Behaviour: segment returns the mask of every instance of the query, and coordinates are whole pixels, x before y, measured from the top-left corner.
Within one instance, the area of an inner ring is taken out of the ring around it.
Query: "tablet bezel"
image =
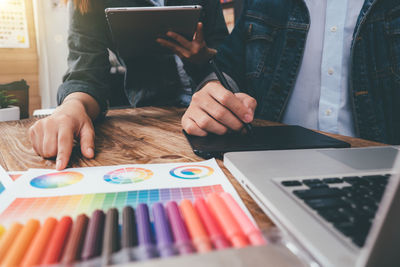
[[[120,57],[125,58],[130,58],[173,54],[171,50],[160,45],[156,41],[157,37],[166,37],[165,33],[170,30],[179,33],[191,41],[196,30],[202,8],[200,5],[192,5],[188,6],[162,6],[140,7],[124,7],[110,8],[104,9],[114,44]],[[147,28],[142,26],[147,24]]]

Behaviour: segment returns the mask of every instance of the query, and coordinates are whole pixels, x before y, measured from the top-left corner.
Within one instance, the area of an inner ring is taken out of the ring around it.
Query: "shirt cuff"
[[[215,73],[211,73],[204,79],[200,83],[197,87],[195,91],[196,92],[202,89],[208,82],[213,81],[218,81],[218,79]],[[224,73],[223,73],[228,83],[231,87],[233,89],[237,89],[238,92],[239,90],[239,88],[237,84],[228,74]]]
[[[109,102],[104,92],[100,92],[103,90],[94,89],[93,86],[85,82],[75,80],[71,81],[67,81],[60,85],[57,95],[57,99],[58,105],[62,104],[64,100],[69,94],[77,92],[82,92],[87,94],[91,96],[96,100],[99,105],[100,109],[100,113],[96,119],[96,120],[104,118],[109,108]]]

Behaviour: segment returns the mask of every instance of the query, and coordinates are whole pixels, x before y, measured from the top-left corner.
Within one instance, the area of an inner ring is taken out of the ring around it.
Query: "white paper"
[[[15,181],[13,183],[12,195],[8,197],[4,203],[0,203],[0,212],[3,212],[10,204],[9,198],[30,198],[55,197],[88,194],[122,192],[158,189],[177,188],[187,188],[207,186],[221,185],[224,191],[230,193],[248,215],[250,214],[233,187],[214,159],[200,162],[157,164],[142,164],[110,166],[78,168],[71,168],[58,172],[54,170],[42,169],[31,169]],[[119,170],[130,170],[131,172],[126,175],[117,175],[111,176],[106,174],[113,173]],[[57,174],[67,174],[75,179],[64,179],[54,180],[51,176],[62,177]],[[132,171],[140,181],[136,182],[132,182]],[[55,188],[47,188],[53,185],[52,182],[56,181],[60,184]],[[131,183],[120,184],[113,182],[127,181]],[[18,208],[12,214],[18,217]],[[110,182],[110,177],[114,177],[114,181]]]

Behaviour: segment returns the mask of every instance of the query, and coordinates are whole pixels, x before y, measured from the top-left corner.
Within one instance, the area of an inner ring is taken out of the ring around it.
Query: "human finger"
[[[83,126],[80,132],[80,145],[82,154],[87,158],[93,158],[94,156],[94,140],[95,134],[94,129],[92,124],[89,120]]]
[[[183,128],[188,134],[198,136],[206,136],[207,134],[207,132],[203,130],[197,125],[195,121],[194,121],[189,117],[185,114],[184,115],[182,118],[181,123]]]
[[[158,37],[157,42],[166,47],[170,49],[181,58],[188,58],[190,55],[190,51],[189,51],[183,47],[180,46],[174,43],[164,39]]]
[[[194,38],[197,42],[203,42],[204,40],[203,29],[203,25],[200,21],[197,25],[197,26]]]
[[[46,128],[46,124],[48,124],[48,122],[44,123],[45,130],[42,143],[42,156],[45,158],[51,158],[56,156],[57,154],[57,147],[58,143],[57,138],[58,134],[57,131],[58,129],[54,127],[50,127]]]
[[[237,93],[234,95],[239,98],[246,107],[248,107],[253,115],[254,117],[254,113],[257,106],[257,101],[252,97],[244,93]]]
[[[242,101],[231,92],[227,90],[214,90],[216,91],[212,91],[212,96],[220,103],[226,107],[242,121],[248,123],[252,121],[253,117],[253,115],[251,111],[248,107],[244,105]]]
[[[204,111],[217,121],[222,124],[228,128],[236,131],[240,130],[243,126],[242,122],[228,109],[223,105],[215,100],[214,98],[210,98],[210,100],[206,101],[201,101],[199,104],[203,111]]]
[[[173,39],[180,44],[185,48],[189,50],[191,50],[190,49],[192,45],[191,41],[187,40],[186,38],[181,35],[174,32],[169,31],[166,35],[171,38]]]
[[[58,149],[56,163],[56,170],[60,170],[64,169],[67,165],[69,161],[72,152],[74,136],[73,131],[71,128],[65,127],[60,127],[58,134]]]
[[[219,122],[218,122],[207,113],[201,109],[197,109],[196,112],[193,112],[188,114],[190,118],[191,119],[195,122],[200,129],[204,131],[214,133],[220,135],[222,135],[226,133],[228,129],[223,125]]]
[[[38,155],[42,155],[42,136],[43,138],[42,130],[40,127],[40,123],[38,120],[37,122],[29,128],[28,134],[32,145],[34,150]]]

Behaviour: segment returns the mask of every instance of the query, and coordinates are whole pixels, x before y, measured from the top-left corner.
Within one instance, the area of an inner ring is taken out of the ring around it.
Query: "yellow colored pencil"
[[[0,263],[1,263],[7,253],[7,252],[20,232],[23,227],[22,225],[18,223],[14,223],[5,233],[0,241]]]

